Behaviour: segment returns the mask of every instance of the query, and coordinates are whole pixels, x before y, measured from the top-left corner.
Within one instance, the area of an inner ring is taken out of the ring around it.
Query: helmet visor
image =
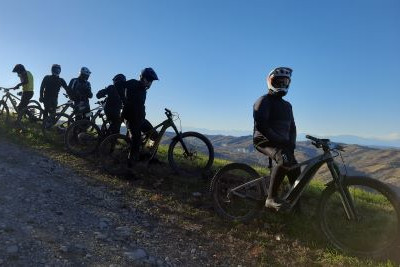
[[[273,87],[278,88],[288,88],[288,87],[290,83],[290,79],[288,77],[280,76],[276,76],[272,78],[271,83]]]

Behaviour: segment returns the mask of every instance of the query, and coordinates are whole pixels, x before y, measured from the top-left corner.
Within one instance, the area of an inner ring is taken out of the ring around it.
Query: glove
[[[40,97],[39,100],[39,102],[43,103],[44,101],[43,97]]]

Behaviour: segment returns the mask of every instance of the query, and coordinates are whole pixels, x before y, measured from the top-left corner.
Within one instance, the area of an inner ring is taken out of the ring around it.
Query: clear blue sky
[[[2,14],[0,18],[0,86],[14,86],[19,80],[11,70],[16,63],[23,63],[35,76],[35,98],[38,98],[40,82],[53,63],[62,64],[61,76],[67,81],[76,76],[81,66],[88,66],[92,72],[90,79],[94,93],[111,83],[111,78],[118,73],[123,73],[129,78],[136,78],[143,67],[152,66],[161,78],[149,91],[147,101],[147,115],[153,123],[160,122],[164,117],[162,108],[167,107],[180,113],[184,128],[193,127],[224,131],[239,130],[251,134],[253,125],[252,106],[256,99],[266,92],[265,75],[275,66],[288,66],[294,69],[292,82],[287,99],[292,103],[298,131],[320,135],[352,134],[362,136],[386,137],[390,136],[400,138],[400,87],[397,80],[400,75],[400,0],[274,1],[198,0],[140,1],[72,0],[64,1],[44,0],[28,1],[0,0]]]

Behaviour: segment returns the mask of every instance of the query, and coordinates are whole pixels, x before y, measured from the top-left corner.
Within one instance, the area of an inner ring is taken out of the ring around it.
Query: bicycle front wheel
[[[94,153],[98,147],[101,140],[101,132],[98,126],[92,122],[88,120],[80,120],[71,124],[68,128],[65,134],[64,139],[65,144],[68,150],[72,153],[79,156],[85,156]]]
[[[125,174],[127,172],[128,156],[130,148],[130,141],[126,135],[118,134],[113,134],[104,139],[104,140],[100,145],[99,150],[99,154],[102,166],[108,173],[115,175]]]
[[[0,123],[8,123],[9,117],[9,110],[7,105],[4,101],[0,101]]]
[[[203,135],[199,133],[195,132],[186,132],[181,135],[181,141],[178,137],[174,138],[169,147],[168,154],[168,160],[170,165],[172,169],[178,173],[201,174],[210,169],[213,163],[214,157],[214,150],[212,145],[210,141]]]
[[[331,183],[323,192],[318,210],[319,224],[322,231],[333,246],[342,251],[361,256],[370,256],[379,255],[386,252],[389,252],[392,247],[399,244],[400,234],[400,212],[399,201],[394,192],[386,185],[379,181],[366,177],[345,177],[343,184],[344,194],[350,198],[356,215],[355,219],[350,220],[346,214],[343,203],[343,198],[335,184]]]
[[[232,163],[225,166],[216,173],[212,180],[210,189],[214,208],[218,215],[224,219],[224,220],[242,222],[251,220],[255,217],[263,206],[265,198],[260,182],[255,182],[239,188],[238,187],[259,177],[258,173],[248,165],[240,163]]]

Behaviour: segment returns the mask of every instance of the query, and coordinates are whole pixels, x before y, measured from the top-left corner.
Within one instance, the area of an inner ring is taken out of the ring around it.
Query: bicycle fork
[[[335,166],[333,162],[333,160],[331,160],[327,162],[328,167],[334,180],[335,186],[338,190],[340,194],[342,204],[345,211],[348,219],[351,220],[355,220],[357,219],[357,215],[355,211],[353,200],[347,187],[343,185],[343,179],[337,168],[335,168]]]

